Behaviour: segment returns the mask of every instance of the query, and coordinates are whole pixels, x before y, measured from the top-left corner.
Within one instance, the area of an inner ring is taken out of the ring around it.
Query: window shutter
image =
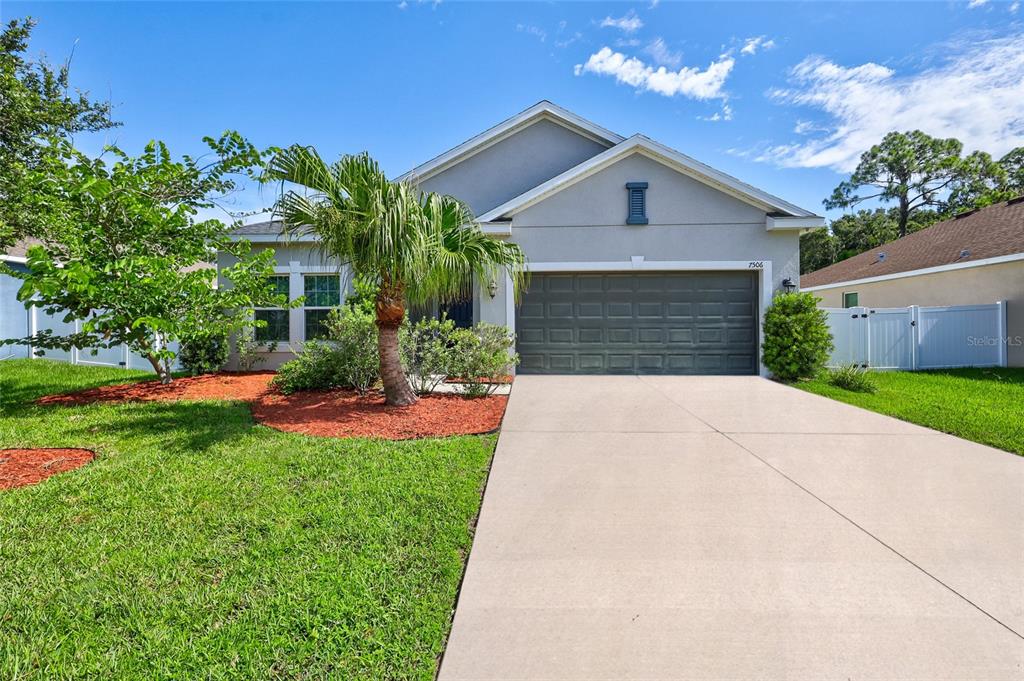
[[[645,182],[631,182],[626,185],[628,197],[628,211],[627,224],[647,224],[648,220],[646,214],[646,190],[649,184]]]

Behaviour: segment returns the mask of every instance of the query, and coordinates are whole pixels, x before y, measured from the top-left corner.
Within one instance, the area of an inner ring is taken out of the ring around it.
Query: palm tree
[[[511,276],[516,295],[522,289],[525,258],[519,246],[484,235],[470,209],[454,197],[424,192],[409,183],[390,181],[369,154],[347,155],[329,166],[313,148],[294,145],[275,154],[264,171],[264,182],[281,181],[281,190],[275,205],[275,215],[282,221],[285,233],[292,235],[310,234],[318,237],[322,251],[349,266],[353,275],[377,284],[376,312],[381,376],[387,405],[402,406],[412,404],[417,399],[407,380],[400,360],[398,334],[409,304],[423,304],[433,301],[448,303],[471,295],[466,284],[474,278],[485,283],[506,270]]]

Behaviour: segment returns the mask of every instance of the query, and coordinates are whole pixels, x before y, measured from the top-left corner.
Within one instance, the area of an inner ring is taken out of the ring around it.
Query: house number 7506
[[[764,265],[763,261],[750,261],[748,264],[748,269],[762,269]]]

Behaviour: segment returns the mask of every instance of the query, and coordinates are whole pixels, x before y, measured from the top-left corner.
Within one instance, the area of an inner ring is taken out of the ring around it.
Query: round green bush
[[[213,333],[186,338],[182,340],[178,358],[184,370],[190,375],[197,375],[211,373],[218,371],[227,363],[230,349],[226,334]]]
[[[767,310],[764,319],[762,350],[764,364],[777,379],[788,381],[813,377],[823,368],[833,348],[833,340],[827,322],[827,313],[817,307],[818,298],[809,293],[785,293],[777,295]]]

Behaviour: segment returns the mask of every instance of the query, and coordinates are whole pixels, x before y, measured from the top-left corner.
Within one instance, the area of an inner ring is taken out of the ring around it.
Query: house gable
[[[634,136],[489,211],[480,217],[482,223],[508,224],[509,219],[534,205],[579,183],[630,156],[641,155],[762,211],[765,215],[764,225],[767,230],[800,230],[824,227],[823,218],[725,174],[641,135]]]
[[[497,140],[419,181],[419,185],[423,190],[453,195],[468,204],[479,215],[608,149],[608,143],[581,134],[544,115],[539,115]]]
[[[636,225],[634,229],[647,229],[661,225],[765,225],[766,209],[754,206],[664,164],[642,153],[633,153],[621,157],[606,166],[512,214],[512,228],[540,226],[611,226],[626,225],[628,220],[628,184],[637,182],[646,183],[646,225]]]

